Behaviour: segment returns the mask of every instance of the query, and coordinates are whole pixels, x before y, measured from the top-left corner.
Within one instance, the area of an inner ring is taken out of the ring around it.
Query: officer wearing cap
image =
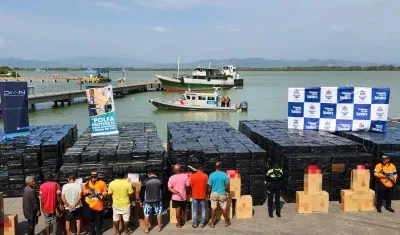
[[[281,168],[275,163],[273,167],[274,168],[269,169],[266,174],[267,187],[268,195],[268,212],[270,217],[272,218],[273,216],[273,206],[274,200],[275,198],[275,203],[276,215],[281,218],[280,210],[281,212],[280,201],[280,197],[283,179],[283,172]]]
[[[91,172],[91,179],[84,184],[82,192],[85,197],[85,201],[88,205],[90,209],[90,219],[91,217],[90,234],[93,235],[97,235],[101,234],[101,230],[103,225],[104,205],[103,198],[107,197],[107,186],[105,182],[99,179],[97,172]]]
[[[374,171],[374,175],[378,180],[377,185],[378,183],[377,192],[377,199],[376,208],[378,213],[381,213],[382,201],[385,198],[386,205],[385,209],[393,213],[395,212],[391,207],[391,202],[394,190],[395,185],[397,180],[397,173],[396,168],[389,160],[388,156],[382,156],[382,162],[377,164]]]

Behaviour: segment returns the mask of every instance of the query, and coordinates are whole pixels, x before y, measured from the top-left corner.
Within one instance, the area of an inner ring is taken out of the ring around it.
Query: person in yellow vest
[[[103,233],[101,233],[103,222],[104,208],[104,204],[103,200],[107,195],[107,186],[105,182],[99,179],[97,172],[91,172],[91,180],[87,181],[84,186],[82,192],[85,197],[85,201],[88,205],[91,211],[90,215],[91,219],[90,232],[91,235],[98,235]]]
[[[374,171],[374,175],[378,180],[377,195],[377,199],[376,208],[378,213],[381,213],[382,201],[385,198],[386,205],[385,209],[393,213],[395,212],[391,207],[391,202],[394,190],[395,185],[397,180],[397,172],[396,168],[389,160],[388,156],[382,156],[382,162],[377,164]]]

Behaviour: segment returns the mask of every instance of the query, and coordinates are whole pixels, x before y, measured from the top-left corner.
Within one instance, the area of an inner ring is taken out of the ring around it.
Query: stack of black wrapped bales
[[[327,191],[330,195],[330,200],[335,201],[340,200],[340,190],[350,188],[350,171],[358,165],[366,165],[367,169],[372,169],[372,155],[364,152],[364,147],[360,144],[323,131],[297,130],[287,128],[287,121],[275,120],[265,121],[255,120],[249,121],[240,121],[238,129],[266,151],[267,155],[267,168],[271,168],[275,163],[284,169],[285,175],[283,197],[286,202],[295,202],[296,191],[303,191],[303,186],[304,172],[308,165],[318,165],[321,169],[323,176],[323,190]]]
[[[241,195],[250,194],[253,198],[253,203],[260,206],[265,200],[265,183],[266,155],[265,151],[252,142],[251,140],[225,122],[168,122],[168,153],[170,164],[181,164],[183,171],[189,171],[188,166],[196,167],[203,166],[205,170],[205,173],[209,174],[215,171],[215,163],[219,160],[222,164],[222,170],[238,170],[241,176]]]
[[[21,196],[25,185],[25,176],[34,176],[37,180],[37,188],[43,180],[43,175],[50,174],[56,177],[56,173],[62,164],[62,155],[66,149],[74,144],[77,138],[78,129],[76,125],[68,124],[66,125],[53,125],[31,126],[29,136],[21,137],[16,137],[12,139],[5,139],[0,142],[0,191],[2,191],[5,197],[14,197]],[[3,139],[4,132],[0,130],[0,138]]]
[[[395,165],[398,171],[400,170],[400,123],[389,122],[385,133],[367,132],[340,132],[339,135],[348,139],[354,141],[363,145],[369,153],[373,155],[374,157],[372,165],[373,169],[377,163],[379,163],[382,156],[385,155],[389,157],[391,162]],[[400,201],[400,186],[396,184],[393,198]],[[374,176],[372,182],[371,186],[375,189],[376,183]]]
[[[72,173],[76,174],[78,178],[82,178],[84,182],[88,180],[92,171],[98,171],[100,179],[107,183],[111,182],[115,177],[116,173],[121,169],[127,173],[138,173],[142,179],[146,177],[147,169],[152,168],[164,181],[168,179],[164,175],[164,167],[168,166],[165,162],[165,150],[154,123],[150,122],[122,122],[118,124],[119,135],[102,136],[92,137],[90,132],[90,128],[84,131],[75,144],[64,153],[63,160],[64,163],[60,170],[59,175],[60,184],[62,185],[66,183],[68,175]]]

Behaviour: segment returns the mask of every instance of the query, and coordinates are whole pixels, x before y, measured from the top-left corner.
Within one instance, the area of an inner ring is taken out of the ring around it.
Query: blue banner
[[[111,85],[103,88],[91,88],[86,90],[90,120],[91,136],[97,136],[114,135],[119,133],[118,131],[113,94],[113,90]]]
[[[2,112],[4,127],[4,134],[3,138],[6,139],[15,137],[20,136],[24,136],[29,135],[29,128],[28,105],[28,89],[27,82],[0,82],[1,103],[2,107]]]
[[[389,106],[390,92],[389,88],[346,87],[313,87],[311,88],[289,88],[288,101],[288,128],[313,130],[338,131],[362,131],[385,132],[387,122]]]

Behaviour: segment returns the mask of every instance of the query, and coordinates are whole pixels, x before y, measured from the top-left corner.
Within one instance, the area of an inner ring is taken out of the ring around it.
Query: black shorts
[[[65,218],[66,221],[77,220],[82,220],[82,207],[78,207],[80,208],[77,208],[73,211],[71,212],[67,209],[65,209],[65,214],[64,212]]]
[[[183,210],[186,209],[186,205],[187,205],[186,201],[178,201],[172,200],[172,208],[179,208]]]

